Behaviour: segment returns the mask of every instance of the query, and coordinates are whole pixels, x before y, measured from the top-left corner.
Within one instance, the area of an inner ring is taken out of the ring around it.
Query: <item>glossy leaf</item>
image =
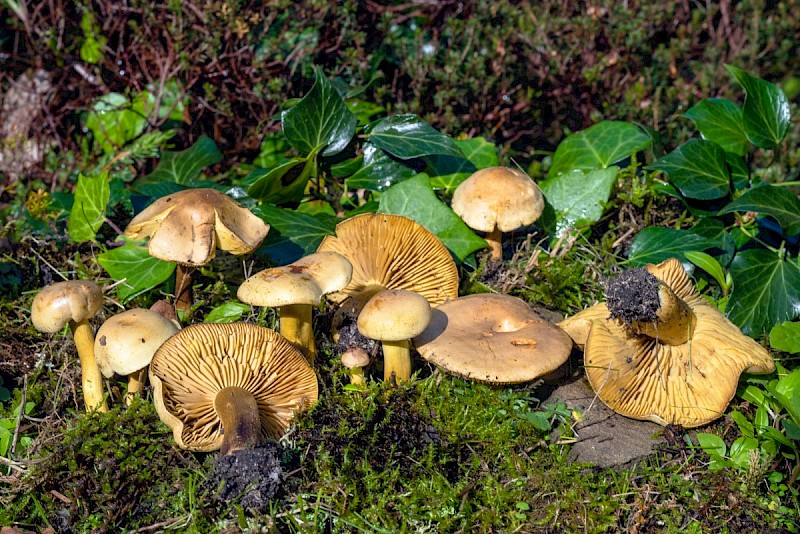
[[[727,285],[724,272],[719,262],[712,256],[703,252],[690,250],[683,252],[684,257],[694,265],[702,269],[712,276],[717,283],[723,290],[727,288]]]
[[[126,244],[120,247],[112,249],[98,255],[97,260],[113,279],[124,282],[117,286],[117,295],[123,303],[141,293],[157,286],[169,278],[176,267],[174,263],[163,261],[150,255],[146,247],[133,244]]]
[[[307,94],[290,109],[282,113],[282,127],[287,140],[303,157],[323,148],[322,155],[326,157],[338,154],[350,143],[355,133],[357,125],[357,118],[348,108],[338,93],[318,66],[315,70],[315,82]]]
[[[101,96],[92,106],[91,111],[87,114],[86,126],[92,133],[95,140],[106,154],[112,153],[143,132],[147,124],[147,117],[133,110],[131,103],[127,97],[119,93],[111,93]]]
[[[485,241],[477,236],[450,208],[439,200],[432,188],[428,175],[420,174],[388,189],[381,197],[378,212],[402,215],[413,219],[438,236],[443,243],[459,261],[463,261],[467,256],[476,251],[487,246]]]
[[[773,394],[780,400],[782,406],[789,414],[795,423],[800,425],[800,369],[796,369],[782,377],[775,383],[771,383],[769,388]]]
[[[206,136],[202,136],[190,147],[182,151],[166,151],[161,154],[158,165],[153,172],[137,181],[135,185],[158,182],[174,182],[185,186],[195,180],[205,168],[222,160],[222,154],[212,139]]]
[[[637,126],[630,123],[618,121],[604,121],[569,136],[560,143],[555,152],[548,175],[552,177],[578,169],[587,170],[606,168],[613,164],[630,157],[634,152],[642,151],[650,146],[652,141],[650,136]]]
[[[770,345],[773,349],[778,350],[792,354],[800,353],[800,322],[787,321],[774,326],[771,330],[769,336]]]
[[[401,159],[415,158],[437,154],[455,157],[464,157],[456,142],[451,138],[435,129],[429,124],[414,114],[404,114],[402,115],[393,115],[380,120],[369,129],[367,136],[370,142],[394,156]]]
[[[373,191],[384,191],[394,184],[402,181],[414,175],[416,171],[407,165],[394,159],[373,143],[365,142],[364,147],[363,166],[345,181],[348,189],[365,189]]]
[[[734,258],[729,271],[733,281],[733,288],[727,306],[727,315],[744,333],[752,337],[758,337],[770,330],[775,325],[795,318],[800,312],[800,268],[796,261],[787,261],[782,259],[774,252],[763,249],[752,249],[739,252]]]
[[[280,204],[291,202],[298,202],[303,198],[309,179],[316,170],[316,153],[312,152],[308,157],[300,158],[294,158],[279,166],[270,170],[262,169],[257,169],[252,172],[247,179],[258,177],[248,189],[248,195],[263,203]]]
[[[774,218],[781,226],[787,236],[791,236],[800,233],[800,199],[786,188],[769,185],[763,185],[749,190],[719,211],[720,214],[735,212],[756,212],[760,215]]]
[[[635,267],[650,263],[658,263],[672,257],[676,257],[685,261],[684,251],[702,251],[712,248],[721,247],[721,239],[712,239],[692,232],[688,230],[679,230],[662,227],[651,226],[646,228],[637,234],[632,243],[629,250],[629,263]]]
[[[755,145],[761,148],[770,149],[777,147],[786,135],[790,122],[790,113],[789,104],[785,94],[779,87],[760,78],[753,76],[738,68],[726,64],[727,70],[735,77],[746,93],[745,99],[742,110],[743,114],[743,126],[748,139]]]
[[[245,313],[249,313],[251,309],[251,306],[240,302],[226,302],[210,310],[204,319],[204,323],[229,323],[239,321]]]
[[[480,169],[500,165],[495,145],[480,137],[455,141],[465,156],[461,158],[436,155],[424,158],[427,164],[425,171],[430,177],[432,187],[450,198],[459,184]]]
[[[680,190],[682,194],[690,198],[708,200],[722,197],[730,192],[730,176],[726,164],[725,151],[714,142],[697,139],[691,139],[670,153],[651,164],[646,168],[659,170],[668,174],[671,182]]]
[[[742,157],[727,151],[725,154],[727,164],[731,175],[731,179],[734,190],[739,191],[745,189],[750,186],[750,172],[745,161]]]
[[[79,173],[73,205],[70,211],[67,230],[71,240],[75,242],[90,241],[94,240],[96,233],[105,220],[106,209],[110,196],[110,189],[107,171],[96,177],[89,177]]]
[[[270,205],[264,204],[252,208],[252,212],[272,226],[265,243],[258,251],[269,256],[278,264],[285,264],[293,262],[302,256],[315,252],[319,244],[326,235],[331,235],[335,233],[335,226],[339,219],[321,214],[312,215]]]
[[[710,460],[709,465],[709,469],[713,471],[720,470],[725,467],[725,456],[727,449],[725,442],[718,436],[713,434],[698,432],[696,436],[700,447],[708,455]]]
[[[619,168],[615,166],[609,168],[586,171],[576,169],[568,173],[555,176],[538,184],[555,213],[555,228],[551,230],[555,236],[560,236],[565,229],[577,226],[588,225],[600,219],[610,196]]]
[[[715,142],[726,151],[740,156],[744,155],[749,147],[749,142],[743,128],[742,110],[737,104],[728,99],[722,98],[707,98],[690,108],[684,115],[694,122],[704,139]]]

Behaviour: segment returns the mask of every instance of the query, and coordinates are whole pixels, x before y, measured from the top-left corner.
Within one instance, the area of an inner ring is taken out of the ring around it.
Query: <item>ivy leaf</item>
[[[67,229],[70,239],[74,242],[93,241],[97,232],[105,219],[106,208],[110,197],[110,189],[107,171],[96,177],[88,177],[79,173],[73,205],[70,211]]]
[[[378,212],[401,215],[411,218],[435,234],[459,261],[463,261],[467,256],[476,251],[487,246],[485,241],[477,236],[450,208],[439,200],[432,188],[428,175],[420,174],[391,187],[381,196]]]
[[[566,228],[591,224],[600,219],[610,196],[619,168],[614,166],[609,168],[586,171],[576,169],[564,174],[557,175],[538,184],[555,213],[555,229],[547,229],[559,237]]]
[[[203,169],[222,160],[222,154],[213,140],[206,136],[201,136],[191,147],[182,151],[164,151],[161,155],[156,169],[151,173],[136,181],[136,185],[159,182],[172,182],[184,185],[189,184],[198,177]]]
[[[106,154],[112,153],[143,132],[147,124],[147,117],[133,110],[130,102],[127,97],[119,93],[112,92],[101,96],[92,106],[92,110],[87,114],[86,126],[92,133],[95,140]]]
[[[357,125],[357,119],[325,76],[321,68],[317,67],[315,71],[315,81],[309,92],[296,104],[290,109],[282,113],[282,127],[287,140],[303,157],[323,148],[322,155],[326,157],[336,155],[346,147],[354,136]]]
[[[397,183],[402,181],[414,175],[416,171],[410,167],[390,157],[386,152],[370,142],[365,142],[364,147],[364,154],[362,167],[345,181],[348,189],[365,189],[373,191],[382,191]]]
[[[744,132],[742,110],[737,104],[728,99],[722,98],[708,98],[702,100],[683,114],[694,122],[704,139],[717,143],[727,152],[742,156],[746,153],[749,146],[749,142]]]
[[[249,313],[251,309],[251,306],[240,302],[226,302],[212,309],[204,319],[204,323],[229,323],[239,321],[245,313]]]
[[[769,216],[775,219],[781,226],[788,237],[800,233],[800,199],[785,188],[768,185],[763,185],[749,190],[720,210],[720,214],[735,212],[749,211],[756,212],[763,216]]]
[[[700,235],[689,230],[679,230],[662,227],[651,226],[644,229],[635,237],[629,249],[629,262],[632,266],[637,267],[650,263],[657,264],[673,256],[685,262],[684,252],[691,251],[702,251],[712,248],[720,248],[724,246],[721,239],[715,239]]]
[[[783,351],[792,354],[800,353],[800,322],[794,322],[786,321],[773,327],[769,335],[770,345],[773,349]]]
[[[795,318],[800,312],[800,267],[796,262],[783,260],[774,252],[764,249],[752,249],[739,252],[731,262],[730,273],[734,284],[727,306],[727,315],[744,333],[752,337],[757,337],[768,331],[775,325]]]
[[[646,168],[659,170],[669,175],[670,180],[686,197],[705,200],[720,198],[730,193],[730,176],[726,164],[725,151],[716,143],[709,141],[697,139],[691,139],[673,151],[652,163]]]
[[[781,88],[760,78],[753,76],[742,70],[730,65],[725,65],[726,69],[733,75],[744,90],[746,94],[743,106],[743,126],[748,139],[755,145],[764,149],[772,149],[777,147],[783,139],[788,131],[790,120],[790,110],[788,100]]]
[[[556,149],[548,175],[552,177],[577,169],[588,170],[606,168],[613,164],[631,156],[635,152],[643,150],[651,145],[651,137],[634,124],[618,121],[603,121],[586,129],[569,136],[562,141]]]
[[[371,127],[367,135],[370,142],[394,156],[401,159],[408,159],[438,154],[461,158],[464,157],[456,142],[451,138],[435,129],[416,115],[410,114],[403,114],[390,116],[380,120]]]
[[[482,137],[477,137],[459,140],[456,140],[456,143],[465,157],[474,165],[476,169],[481,169],[500,165],[496,145],[487,141]]]
[[[263,203],[280,204],[290,202],[299,202],[303,197],[307,184],[312,172],[316,170],[316,152],[312,152],[308,157],[294,158],[272,169],[257,169],[253,171],[246,177],[245,181],[255,180],[247,191],[249,196],[258,200]]]
[[[130,243],[97,255],[98,262],[109,274],[113,279],[124,282],[117,286],[117,293],[120,300],[124,303],[139,294],[155,287],[162,283],[170,277],[176,266],[174,263],[161,260],[150,256],[147,248]]]
[[[337,218],[322,214],[312,215],[270,205],[264,204],[252,208],[252,212],[272,226],[264,245],[260,247],[259,252],[267,255],[278,264],[288,264],[305,255],[315,252],[319,244],[325,236],[334,234],[336,223],[341,221]]]
[[[450,156],[435,155],[424,158],[427,164],[425,171],[430,177],[432,187],[437,190],[441,190],[446,196],[451,196],[459,185],[476,171],[481,169],[500,165],[495,145],[480,137],[455,141],[465,156],[458,158]]]

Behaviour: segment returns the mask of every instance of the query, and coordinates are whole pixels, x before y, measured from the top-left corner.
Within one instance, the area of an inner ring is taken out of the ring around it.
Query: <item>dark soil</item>
[[[239,450],[227,455],[220,455],[215,462],[214,468],[207,481],[210,487],[218,491],[217,498],[225,503],[238,502],[243,508],[258,510],[267,510],[271,500],[275,497],[281,486],[282,467],[280,462],[282,451],[281,447],[275,443],[269,443],[252,450]]]
[[[660,307],[660,300],[658,292],[659,283],[658,279],[643,268],[628,270],[609,280],[607,284],[606,295],[606,303],[613,318],[620,319],[628,325],[634,322],[655,322],[657,318],[657,312]]]

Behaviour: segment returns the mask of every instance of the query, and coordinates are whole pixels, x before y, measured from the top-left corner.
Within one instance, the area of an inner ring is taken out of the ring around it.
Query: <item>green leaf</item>
[[[299,202],[303,197],[310,177],[316,170],[316,152],[312,152],[308,157],[300,158],[294,158],[279,166],[270,170],[264,169],[257,169],[253,171],[246,177],[245,181],[255,180],[248,189],[248,195],[262,203],[280,204],[290,202]]]
[[[729,452],[730,461],[736,466],[742,469],[746,469],[749,468],[751,461],[751,454],[759,449],[758,440],[752,437],[739,437],[731,445]]]
[[[252,309],[249,305],[238,302],[227,302],[212,309],[204,319],[204,323],[229,323],[239,321],[245,313],[247,313]]]
[[[415,170],[407,165],[390,157],[386,152],[370,142],[365,142],[363,148],[364,154],[362,167],[345,181],[348,189],[365,189],[373,191],[383,191],[396,184],[416,174]]]
[[[770,216],[778,222],[788,237],[800,233],[800,199],[794,194],[785,188],[768,185],[762,185],[749,190],[720,210],[720,214],[751,211],[756,212],[763,216]]]
[[[743,333],[752,337],[757,337],[770,330],[775,324],[794,319],[800,312],[800,267],[796,262],[783,260],[774,252],[763,249],[751,249],[739,252],[731,262],[730,273],[734,284],[727,306],[727,317],[741,329]]]
[[[720,437],[713,434],[698,432],[696,436],[698,441],[699,445],[709,457],[711,461],[708,467],[712,470],[719,470],[725,467],[725,456],[727,449],[724,441]]]
[[[785,321],[773,327],[769,335],[770,346],[774,349],[793,354],[800,353],[800,322]]]
[[[109,93],[99,98],[92,106],[91,110],[87,115],[86,126],[92,133],[95,140],[106,154],[113,153],[143,132],[147,124],[147,117],[140,113],[133,110],[131,103],[126,96],[119,93]]]
[[[500,165],[499,159],[497,153],[497,149],[495,144],[487,141],[482,137],[464,139],[456,140],[456,143],[465,157],[475,166],[476,170]]]
[[[745,155],[749,146],[749,142],[743,128],[742,110],[736,103],[724,98],[708,98],[702,100],[683,114],[694,122],[704,139],[717,143],[726,151],[741,156]]]
[[[96,177],[88,177],[79,173],[75,194],[74,202],[69,217],[67,230],[72,242],[93,241],[98,230],[105,220],[106,209],[110,196],[110,189],[107,171]]]
[[[570,136],[563,140],[556,149],[548,175],[552,177],[577,169],[588,170],[606,168],[613,164],[631,156],[635,152],[643,150],[651,145],[651,137],[634,124],[618,121],[603,121]]]
[[[788,101],[784,93],[779,87],[760,78],[753,76],[738,68],[726,64],[727,70],[735,77],[746,93],[743,109],[743,126],[748,139],[755,145],[761,148],[768,149],[776,148],[786,135],[790,124],[790,110]]]
[[[311,215],[269,205],[263,204],[253,208],[252,212],[272,226],[265,242],[259,251],[269,256],[278,264],[286,264],[294,261],[304,255],[315,252],[319,244],[326,235],[331,235],[335,233],[335,226],[339,219],[321,214]]]
[[[378,212],[401,215],[411,218],[435,234],[459,261],[463,261],[467,256],[476,251],[487,246],[485,241],[477,236],[450,208],[439,200],[432,188],[428,175],[420,174],[388,189],[381,197]]]
[[[730,177],[726,162],[725,151],[714,142],[697,139],[691,139],[673,151],[652,163],[646,168],[659,170],[669,175],[670,180],[686,197],[705,200],[723,197],[730,192]]]
[[[182,151],[166,151],[162,153],[156,168],[152,173],[136,181],[136,185],[158,182],[172,182],[187,185],[198,177],[203,169],[222,160],[222,154],[213,140],[206,136],[201,136],[191,147]]]
[[[132,244],[126,244],[120,247],[115,248],[100,254],[97,258],[98,262],[109,274],[112,278],[118,281],[125,280],[117,288],[118,297],[123,303],[141,293],[157,286],[169,278],[176,267],[174,263],[164,261],[150,256],[147,248]]]
[[[780,400],[782,406],[789,414],[795,423],[800,425],[800,369],[794,369],[791,373],[787,374],[779,379],[770,389],[774,396]]]
[[[716,259],[710,255],[703,252],[690,250],[683,252],[684,257],[693,264],[702,269],[711,275],[723,290],[727,288],[725,277],[722,267]]]
[[[566,228],[591,224],[600,219],[610,196],[619,168],[615,166],[609,168],[586,171],[577,169],[565,174],[557,175],[538,184],[555,213],[555,228],[553,232],[555,236],[560,236]]]
[[[324,148],[322,155],[326,157],[336,155],[346,147],[354,136],[357,125],[357,118],[348,108],[338,93],[325,76],[321,68],[317,67],[315,71],[315,81],[309,92],[292,108],[282,113],[282,125],[287,141],[304,156]]]
[[[367,137],[373,144],[399,159],[407,159],[437,154],[455,157],[464,157],[459,147],[453,139],[435,129],[417,116],[412,114],[390,116],[376,122],[369,130]]]
[[[746,163],[742,157],[727,151],[725,154],[727,164],[731,174],[731,179],[734,190],[739,191],[745,189],[750,186],[750,174]]]
[[[458,157],[435,155],[424,158],[427,166],[424,172],[430,176],[431,184],[434,189],[439,191],[448,197],[452,196],[457,187],[477,170],[494,166],[499,166],[499,161],[494,144],[487,142],[483,137],[457,140],[457,144],[463,153],[465,157]]]
[[[677,230],[668,228],[651,226],[644,229],[634,238],[629,250],[629,263],[635,267],[650,263],[655,264],[675,256],[681,260],[685,259],[684,253],[688,251],[701,251],[722,246],[721,239],[713,239],[685,230]]]

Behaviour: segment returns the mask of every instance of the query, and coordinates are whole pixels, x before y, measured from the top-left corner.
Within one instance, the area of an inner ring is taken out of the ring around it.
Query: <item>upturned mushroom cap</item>
[[[41,289],[32,302],[31,315],[31,321],[36,329],[45,333],[54,333],[59,331],[71,321],[76,323],[94,317],[102,305],[103,299],[102,291],[98,285],[89,281],[77,280],[56,283]]]
[[[255,249],[266,236],[270,226],[224,194],[214,189],[197,188],[180,191],[158,199],[132,219],[125,231],[125,236],[134,239],[150,238],[148,248],[151,256],[180,264],[199,266],[204,265],[213,260],[217,247],[237,255],[248,253]]]
[[[462,297],[445,303],[433,310],[431,320],[427,328],[414,339],[415,347],[423,358],[447,371],[464,378],[481,382],[499,384],[510,384],[530,381],[554,371],[568,359],[573,344],[565,332],[543,319],[523,301],[515,297],[499,294],[475,294]]]
[[[584,362],[588,379],[601,400],[613,410],[627,417],[654,421],[660,424],[679,424],[685,427],[697,427],[721,417],[735,393],[741,373],[769,373],[775,369],[774,361],[763,347],[745,335],[715,308],[699,296],[680,262],[673,258],[656,265],[646,265],[646,269],[663,283],[690,308],[696,318],[692,334],[686,343],[673,345],[663,343],[659,339],[634,333],[621,321],[610,318],[605,303],[581,312],[580,324],[573,321],[569,328],[577,344],[585,343]],[[588,332],[584,329],[586,321],[589,325]]]
[[[339,223],[336,228],[336,236],[325,236],[317,251],[335,251],[347,258],[353,266],[352,280],[343,290],[328,294],[327,299],[339,304],[349,297],[357,298],[377,287],[385,289],[403,289],[413,291],[425,297],[433,307],[458,295],[458,270],[448,250],[434,234],[411,219],[399,215],[381,214],[361,214]]]
[[[222,426],[213,402],[218,392],[231,386],[244,388],[254,396],[260,410],[260,441],[280,437],[287,429],[295,413],[312,405],[318,398],[318,388],[316,375],[300,352],[282,336],[271,330],[249,323],[212,324],[205,323],[190,326],[171,337],[157,351],[150,365],[150,377],[154,392],[154,403],[161,420],[172,429],[174,438],[178,445],[189,450],[206,452],[218,449],[223,441]]]
[[[243,302],[257,306],[280,306],[295,304],[317,305],[324,294],[344,288],[350,281],[352,274],[352,264],[343,256],[334,251],[312,253],[289,265],[263,270],[247,279],[238,289],[237,296]]]
[[[115,374],[128,375],[145,368],[151,361],[156,350],[170,337],[180,330],[175,324],[158,313],[147,309],[132,309],[113,316],[104,322],[98,330],[95,339],[95,356],[99,369],[107,379]]]
[[[385,290],[378,293],[369,300],[362,310],[358,317],[357,324],[359,332],[366,337],[383,341],[394,341],[409,340],[424,330],[431,318],[431,307],[426,299],[412,291],[402,290]]]
[[[456,188],[452,201],[452,208],[470,228],[489,233],[496,228],[504,232],[511,231],[534,222],[539,218],[544,208],[544,197],[538,186],[523,172],[517,169],[504,167],[491,167],[476,171]]]

